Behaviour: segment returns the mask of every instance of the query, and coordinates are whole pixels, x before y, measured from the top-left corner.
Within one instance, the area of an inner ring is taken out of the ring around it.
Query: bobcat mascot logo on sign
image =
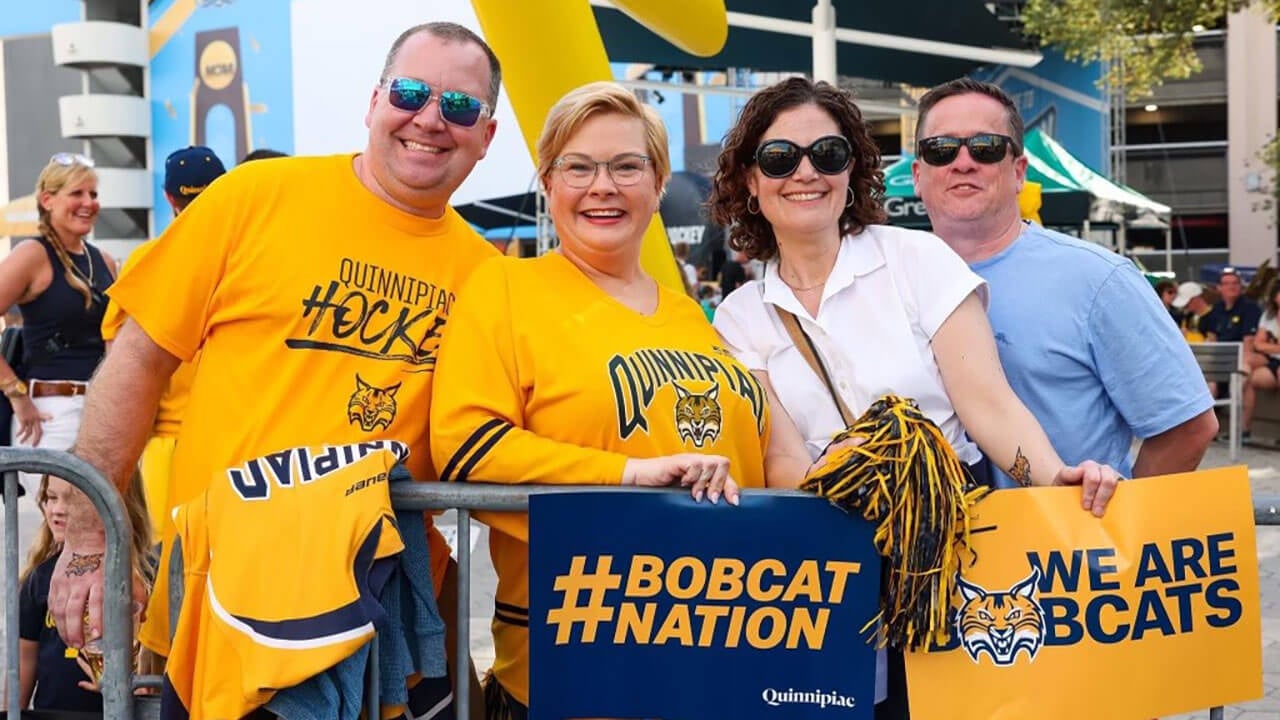
[[[1036,588],[1041,576],[1038,568],[1033,568],[1031,575],[1002,592],[990,592],[975,584],[958,577],[958,588],[965,601],[957,612],[956,629],[964,648],[972,660],[977,663],[984,652],[990,656],[995,665],[1005,667],[1013,665],[1020,650],[1025,650],[1029,661],[1033,661],[1044,641],[1045,629],[1043,610],[1036,598]]]

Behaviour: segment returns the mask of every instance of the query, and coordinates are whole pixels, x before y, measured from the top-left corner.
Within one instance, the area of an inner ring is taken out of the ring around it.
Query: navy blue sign
[[[769,496],[744,492],[741,506],[696,504],[686,494],[586,493],[535,495],[530,502],[530,711],[532,720],[558,720],[587,717],[697,719],[868,720],[873,717],[875,652],[860,630],[876,612],[880,562],[872,546],[872,527],[817,498]]]

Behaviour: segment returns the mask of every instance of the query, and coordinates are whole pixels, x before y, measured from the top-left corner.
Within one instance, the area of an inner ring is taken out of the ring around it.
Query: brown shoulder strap
[[[856,419],[838,394],[815,346],[808,334],[804,331],[795,315],[789,311],[773,306],[779,316],[793,343],[802,355],[810,367],[823,382],[835,404],[846,427],[852,426]]]

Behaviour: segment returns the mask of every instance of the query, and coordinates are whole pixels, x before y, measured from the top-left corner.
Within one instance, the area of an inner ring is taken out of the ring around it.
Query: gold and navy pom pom
[[[916,650],[932,641],[946,641],[950,600],[969,533],[969,514],[973,505],[990,490],[972,480],[937,426],[910,400],[888,394],[875,402],[853,425],[837,435],[831,444],[859,437],[863,443],[828,451],[820,465],[811,469],[801,487],[876,525],[874,544],[885,566],[880,612],[863,631],[880,621],[883,629],[878,644]]]

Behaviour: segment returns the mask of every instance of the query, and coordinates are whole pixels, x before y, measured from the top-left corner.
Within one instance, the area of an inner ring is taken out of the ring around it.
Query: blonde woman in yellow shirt
[[[770,417],[765,389],[721,344],[696,301],[660,285],[641,268],[639,248],[670,174],[666,132],[657,114],[616,83],[601,82],[575,89],[553,106],[537,147],[541,178],[560,243],[559,250],[536,259],[496,258],[480,266],[459,298],[450,321],[468,330],[446,335],[437,366],[430,427],[433,458],[441,480],[690,487],[695,499],[736,503],[739,489],[765,487],[767,476],[784,485],[797,483],[809,464],[798,433],[786,418]],[[524,514],[479,514],[492,529],[490,547],[498,578],[494,632],[496,661],[484,687],[488,717],[524,719],[528,704],[528,524]]]

